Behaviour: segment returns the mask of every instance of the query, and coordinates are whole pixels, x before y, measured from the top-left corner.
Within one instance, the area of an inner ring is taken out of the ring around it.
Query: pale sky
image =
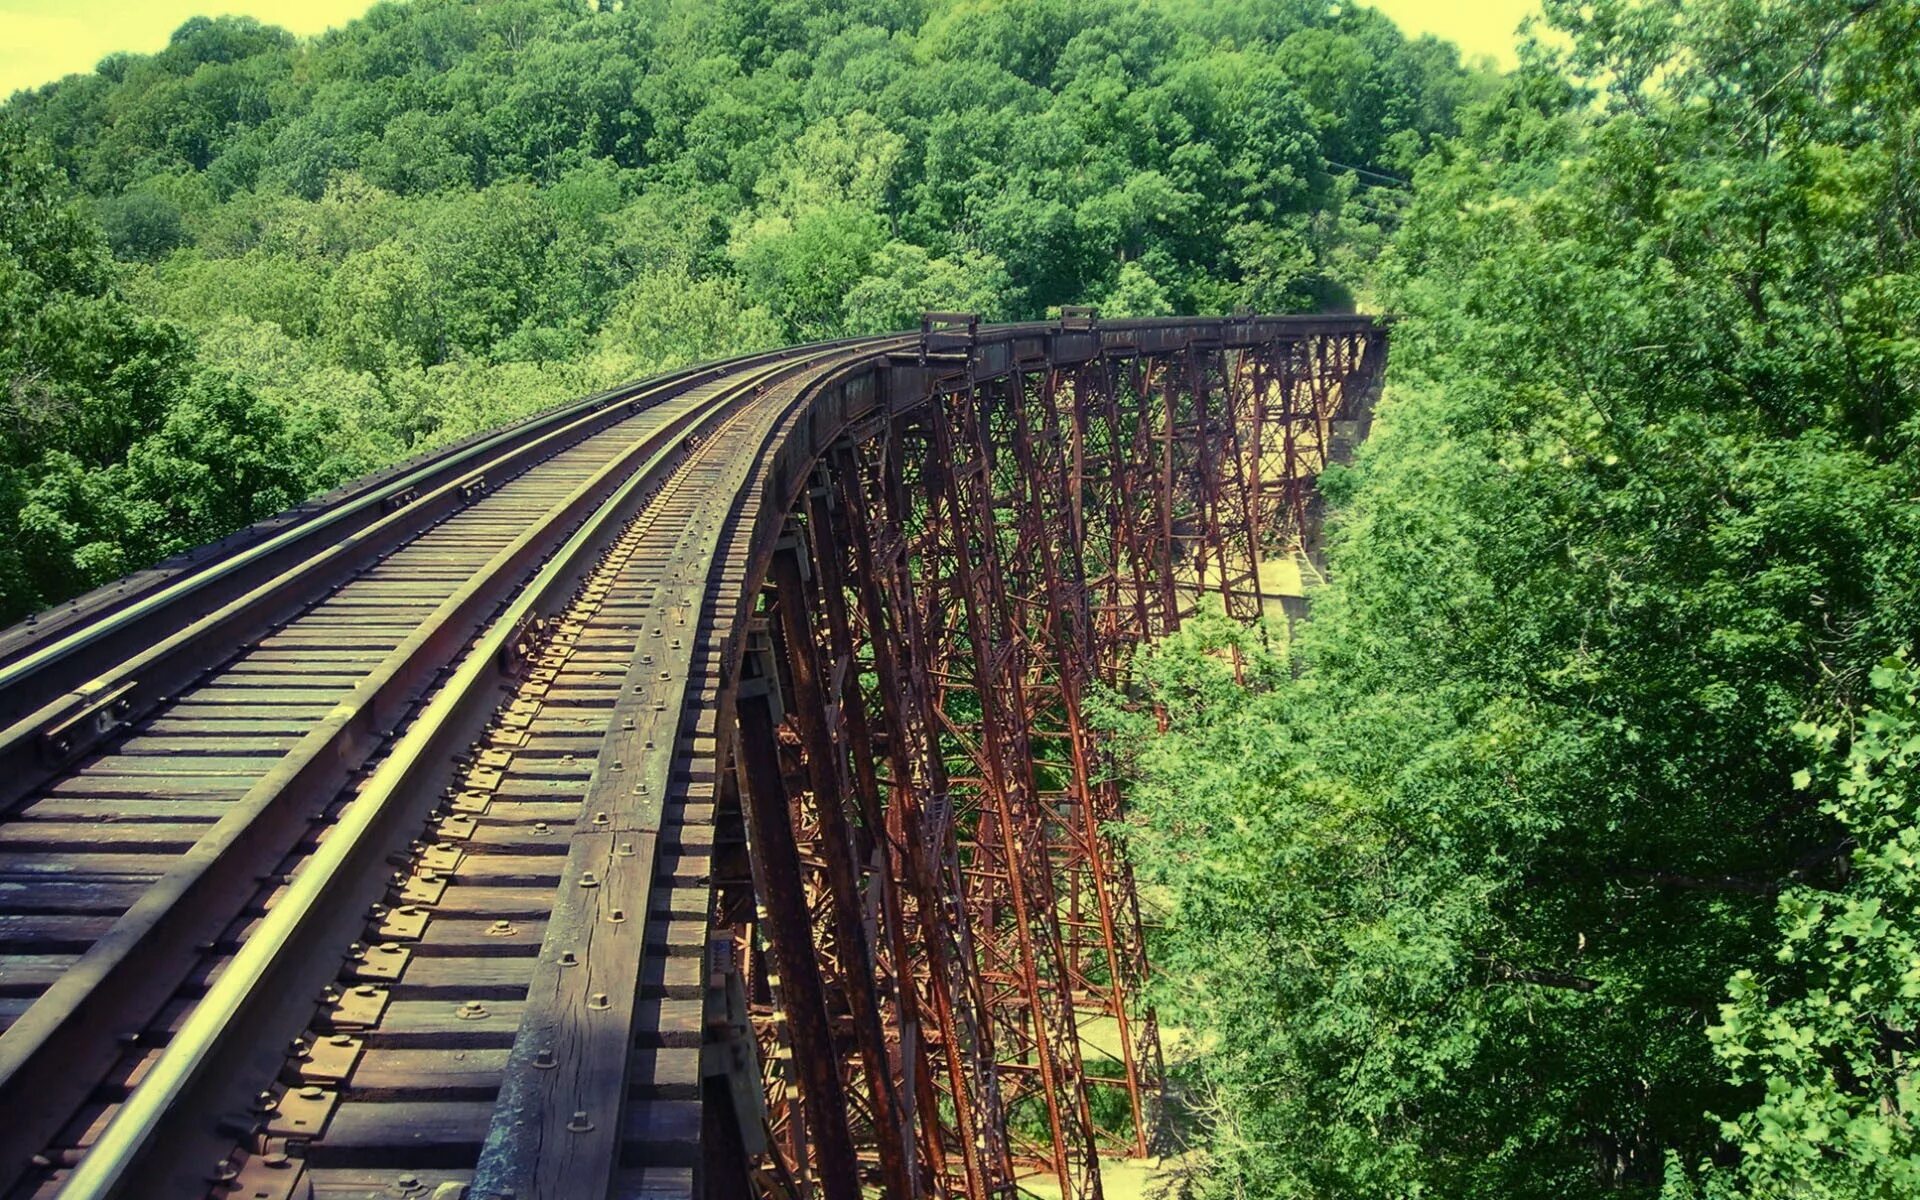
[[[1525,16],[1539,12],[1538,0],[1361,0],[1390,17],[1409,37],[1429,33],[1458,44],[1465,58],[1481,55],[1491,56],[1503,70],[1517,66],[1515,30]],[[1,11],[13,0],[0,0]]]
[[[0,0],[0,97],[76,72],[88,72],[106,55],[120,51],[152,53],[165,47],[172,32],[194,15],[250,15],[303,36],[346,23],[371,7],[371,0]]]
[[[164,47],[171,32],[193,15],[247,14],[305,36],[344,23],[370,7],[369,0],[0,0],[0,97],[71,73],[89,71],[104,56],[115,51],[154,52]],[[1458,43],[1466,56],[1491,55],[1503,68],[1515,65],[1513,31],[1523,16],[1536,8],[1536,0],[1367,0],[1411,34],[1432,33]]]

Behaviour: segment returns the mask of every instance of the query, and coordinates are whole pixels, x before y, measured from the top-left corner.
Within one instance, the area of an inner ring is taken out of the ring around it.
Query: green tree
[[[846,297],[846,325],[850,331],[875,333],[916,327],[923,311],[958,311],[975,313],[988,320],[999,319],[1007,309],[1008,278],[1005,266],[992,256],[976,252],[963,252],[959,258],[931,258],[922,248],[896,240],[877,250],[867,275],[854,286]]]
[[[444,358],[448,338],[440,310],[441,288],[421,256],[392,240],[348,257],[331,278],[325,296],[324,337],[333,356],[348,369],[382,372],[404,367],[430,365]]]
[[[137,191],[100,203],[98,215],[105,234],[115,253],[122,258],[149,260],[160,257],[188,240],[179,206],[165,197],[146,191]]]
[[[738,285],[727,279],[693,279],[682,270],[646,271],[622,290],[601,336],[604,349],[629,358],[635,373],[650,373],[779,344],[785,332],[766,307],[751,302]]]
[[[14,617],[277,511],[328,480],[316,466],[329,439],[325,421],[294,434],[278,407],[197,365],[188,339],[170,325],[141,316],[112,286],[113,273],[104,238],[65,194],[57,172],[14,121],[0,121],[0,361],[6,384],[5,436],[0,451],[0,613]]]
[[[47,449],[65,449],[95,464],[112,460],[163,419],[168,395],[177,387],[185,365],[185,347],[175,331],[141,316],[112,290],[113,268],[104,238],[65,194],[58,172],[16,122],[0,121],[0,161],[7,167],[0,181],[0,300],[6,318],[0,322],[0,370],[7,382],[3,397],[7,461],[20,466]]]
[[[869,210],[844,203],[803,211],[794,217],[766,216],[741,225],[734,231],[730,251],[742,280],[752,294],[763,299],[795,340],[813,340],[838,335],[845,327],[844,305],[849,291],[862,279],[885,236],[881,224]]]
[[[500,184],[479,192],[455,197],[430,211],[419,232],[421,258],[442,302],[448,343],[479,354],[542,314],[548,248],[558,233],[552,214],[529,185]]]
[[[1140,263],[1129,262],[1122,266],[1112,290],[1101,300],[1101,311],[1115,317],[1137,317],[1167,315],[1174,310],[1165,290]]]
[[[255,250],[234,257],[209,257],[195,248],[176,252],[149,271],[132,274],[126,284],[128,294],[146,309],[199,331],[211,328],[230,315],[276,323],[294,337],[308,338],[320,331],[331,263]]]
[[[1704,1166],[1705,1186],[1695,1191],[1676,1162],[1669,1194],[1777,1198],[1863,1198],[1911,1194],[1920,1188],[1920,1138],[1914,1131],[1916,1101],[1910,1057],[1920,1007],[1920,853],[1920,674],[1904,656],[1887,660],[1871,672],[1877,699],[1850,731],[1837,724],[1803,725],[1800,730],[1820,752],[1818,773],[1800,772],[1796,782],[1821,794],[1820,809],[1836,823],[1849,858],[1844,887],[1834,890],[1797,884],[1782,891],[1778,905],[1779,944],[1768,964],[1737,971],[1710,1037],[1736,1082],[1761,1084],[1765,1091],[1756,1107],[1723,1125],[1723,1134],[1744,1156],[1731,1171]]]

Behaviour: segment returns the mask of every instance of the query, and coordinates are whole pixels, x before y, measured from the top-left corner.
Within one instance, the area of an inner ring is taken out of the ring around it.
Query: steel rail
[[[637,497],[674,456],[684,451],[686,439],[767,379],[811,365],[806,359],[782,362],[724,391],[649,456],[584,522],[500,616],[494,619],[347,806],[251,935],[228,963],[64,1184],[61,1195],[81,1200],[124,1194],[133,1182],[152,1183],[148,1160],[168,1123],[182,1119],[183,1100],[207,1076],[210,1063],[248,1044],[251,1011],[303,990],[286,983],[315,960],[303,950],[345,916],[357,924],[359,908],[347,901],[363,881],[384,871],[388,834],[420,816],[438,797],[438,789],[421,785],[442,770],[493,706],[492,684],[501,677],[500,657],[527,619],[569,584],[634,506]]]

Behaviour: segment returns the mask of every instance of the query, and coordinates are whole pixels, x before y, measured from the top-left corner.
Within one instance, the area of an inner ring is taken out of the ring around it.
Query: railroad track
[[[104,605],[98,619],[18,655],[0,671],[68,690],[18,717],[0,745],[9,772],[0,848],[0,1094],[11,1119],[0,1139],[12,1195],[428,1196],[457,1194],[480,1171],[479,1195],[533,1194],[524,1172],[599,1158],[617,1195],[690,1194],[699,1133],[700,1018],[713,778],[670,777],[669,764],[711,749],[720,642],[703,620],[727,518],[771,427],[812,379],[886,345],[870,341],[739,360],[566,411],[517,439],[400,477],[388,496],[359,495],[356,519],[314,517],[276,535],[306,551],[295,557],[263,536],[217,564],[196,601],[190,575]],[[187,621],[153,598],[171,590],[207,616]],[[100,672],[117,640],[142,649]],[[581,1054],[605,1029],[621,1035],[598,1055]],[[518,1154],[529,1137],[552,1152]]]

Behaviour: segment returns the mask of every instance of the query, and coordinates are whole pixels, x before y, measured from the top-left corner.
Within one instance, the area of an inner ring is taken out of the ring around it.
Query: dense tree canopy
[[[5,303],[34,311],[41,287],[76,297],[65,319],[90,322],[71,375],[29,378],[122,426],[99,431],[41,398],[7,436],[9,497],[53,488],[61,497],[0,591],[0,620],[99,582],[219,528],[113,514],[82,497],[119,493],[135,439],[156,432],[194,385],[243,390],[254,417],[299,429],[306,446],[250,504],[202,506],[238,521],[362,468],[539,404],[687,360],[791,341],[906,327],[926,308],[964,308],[994,319],[1036,316],[1064,302],[1142,313],[1305,308],[1345,300],[1398,208],[1391,185],[1492,79],[1464,70],[1450,45],[1408,40],[1373,10],[1316,0],[1250,0],[1223,7],[1191,0],[629,0],[417,0],[381,4],[347,26],[306,42],[242,17],[194,18],[157,55],[113,55],[95,71],[16,95],[0,112],[9,187],[31,187],[84,264],[83,277],[7,278]],[[36,336],[7,326],[10,356]]]
[[[1908,1],[1557,0],[1546,8],[1573,40],[1564,57],[1538,49],[1417,166],[1412,204],[1378,267],[1396,327],[1390,391],[1358,464],[1323,481],[1337,508],[1327,586],[1284,657],[1224,623],[1196,625],[1145,665],[1173,733],[1141,739],[1136,859],[1173,906],[1159,955],[1168,1015],[1210,1048],[1196,1062],[1218,1112],[1212,1185],[1230,1195],[1564,1197],[1611,1193],[1816,1198],[1906,1196],[1920,1177],[1914,1110],[1912,672],[1888,660],[1920,629],[1920,301],[1912,242],[1920,211],[1920,8]],[[1249,698],[1209,650],[1231,641],[1253,667]]]
[[[0,109],[0,618],[19,616],[408,452],[552,401],[677,363],[805,338],[906,326],[927,307],[1024,318],[1073,302],[1131,314],[1338,306],[1362,291],[1402,315],[1375,436],[1352,467],[1329,471],[1329,583],[1291,634],[1203,617],[1146,655],[1107,715],[1135,771],[1128,837],[1160,923],[1154,946],[1162,1018],[1200,1049],[1185,1068],[1208,1151],[1197,1191],[1254,1197],[1898,1198],[1920,1186],[1911,1061],[1916,1045],[1915,629],[1920,629],[1920,66],[1920,0],[1544,0],[1566,48],[1531,45],[1508,76],[1463,69],[1449,45],[1405,39],[1369,7],[1318,0],[628,0],[412,0],[306,43],[242,18],[194,19],[157,56],[120,55]]]
[[[5,436],[0,441],[0,595],[15,614],[212,538],[286,507],[356,464],[338,460],[338,415],[324,406],[278,407],[197,362],[190,341],[177,327],[142,313],[114,287],[115,267],[99,231],[64,196],[56,170],[28,145],[16,125],[0,122],[0,230],[0,373],[9,382],[3,398]]]

